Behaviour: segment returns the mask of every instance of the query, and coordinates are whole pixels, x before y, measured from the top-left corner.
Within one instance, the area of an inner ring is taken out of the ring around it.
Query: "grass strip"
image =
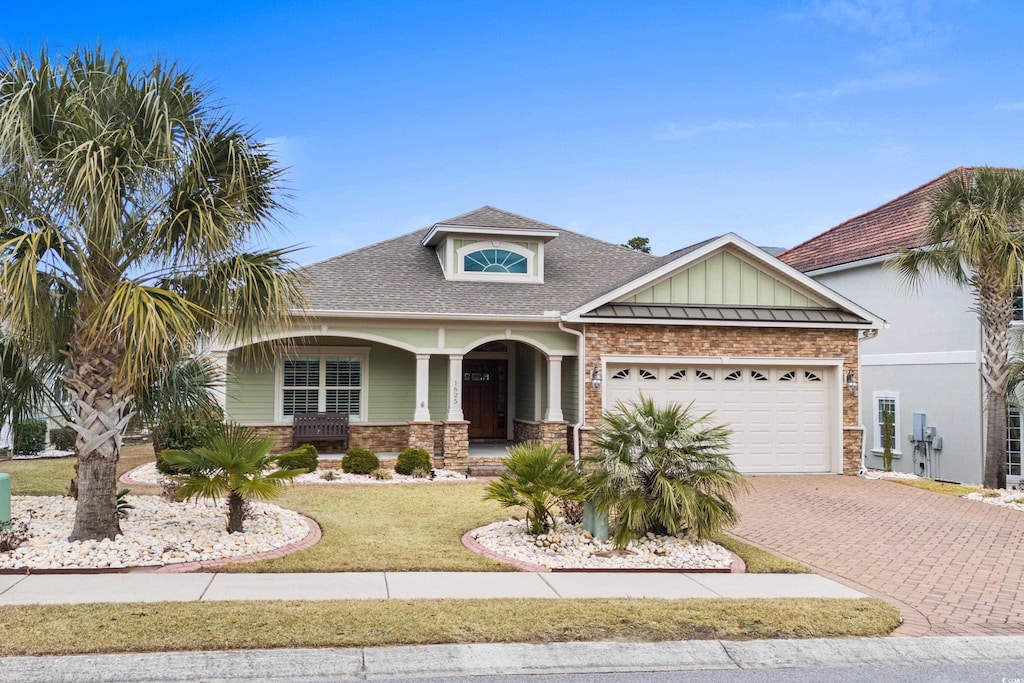
[[[791,574],[810,573],[809,569],[800,562],[778,556],[724,533],[714,538],[714,542],[726,548],[736,554],[744,561],[748,573],[778,573]]]
[[[980,487],[939,481],[928,479],[888,479],[887,481],[924,490],[947,495],[962,497],[970,493],[979,492],[984,490]]]
[[[0,656],[270,648],[350,647],[466,643],[599,641],[653,641],[699,639],[746,639],[884,636],[899,626],[898,610],[877,599],[805,599],[573,600],[505,599],[501,600],[457,600],[288,602],[254,601],[194,603],[150,603],[0,607]]]

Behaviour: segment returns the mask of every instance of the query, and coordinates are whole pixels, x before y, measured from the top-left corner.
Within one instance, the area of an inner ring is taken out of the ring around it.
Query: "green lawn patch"
[[[593,641],[655,641],[695,639],[745,639],[885,636],[899,625],[899,611],[878,599],[672,600],[580,600],[506,599],[483,600],[155,603],[0,607],[0,656],[272,648],[348,647],[467,643]]]
[[[75,457],[55,459],[16,460],[0,462],[0,472],[11,474],[12,495],[66,495],[70,481],[74,477]],[[152,462],[155,458],[151,444],[126,446],[122,448],[117,470],[118,476],[146,462]],[[158,491],[158,487],[150,486],[132,486],[133,493],[152,493]],[[119,483],[119,488],[125,487]]]
[[[778,556],[724,533],[714,538],[714,542],[726,548],[736,554],[745,562],[748,573],[810,573],[809,569],[800,562]]]
[[[924,490],[958,497],[962,497],[970,493],[979,492],[983,491],[982,487],[945,482],[928,479],[888,479],[887,481]]]

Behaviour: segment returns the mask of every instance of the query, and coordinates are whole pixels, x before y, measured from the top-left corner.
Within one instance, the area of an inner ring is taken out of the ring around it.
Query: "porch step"
[[[485,463],[481,464],[470,465],[467,469],[467,475],[471,477],[496,477],[507,471],[506,467],[499,463]]]

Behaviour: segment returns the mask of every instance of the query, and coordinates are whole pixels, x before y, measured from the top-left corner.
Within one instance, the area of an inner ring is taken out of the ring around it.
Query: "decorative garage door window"
[[[281,369],[282,384],[280,388],[282,416],[289,417],[298,413],[315,412],[325,412],[347,414],[353,420],[363,420],[363,401],[365,394],[364,382],[366,357],[362,355],[345,356],[325,354],[316,356],[283,359]]]

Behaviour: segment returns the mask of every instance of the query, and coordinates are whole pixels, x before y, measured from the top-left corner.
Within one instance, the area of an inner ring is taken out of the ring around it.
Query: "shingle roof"
[[[544,223],[516,214],[485,205],[480,208],[440,222],[436,225],[463,226],[482,227],[496,229],[523,229],[536,230],[541,229],[560,230],[554,226]]]
[[[801,271],[807,272],[894,253],[901,248],[913,248],[924,245],[923,232],[928,223],[929,199],[947,179],[956,174],[971,174],[972,167],[958,167],[873,210],[850,219],[778,255],[780,260]]]
[[[309,282],[304,288],[309,309],[324,311],[457,314],[538,315],[554,310],[564,313],[657,267],[661,259],[557,227],[559,236],[546,244],[544,251],[544,283],[485,282],[460,280],[446,280],[434,249],[420,244],[429,227],[304,267],[301,272]],[[490,207],[482,208],[439,223],[497,228],[555,229],[549,225]]]
[[[863,324],[871,322],[850,312],[839,309],[820,309],[789,307],[704,305],[612,303],[601,306],[582,317],[682,320],[716,321],[768,322],[781,325],[814,323],[829,324]]]

